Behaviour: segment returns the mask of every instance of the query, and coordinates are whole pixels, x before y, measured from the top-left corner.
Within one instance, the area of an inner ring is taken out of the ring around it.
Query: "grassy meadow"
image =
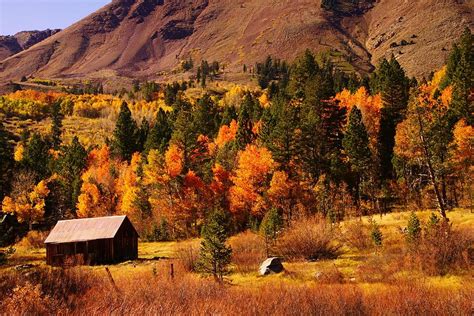
[[[355,248],[354,225],[365,227],[369,224],[369,217],[341,223],[336,228],[338,237],[332,242],[340,244],[338,258],[313,261],[299,260],[284,260],[285,272],[262,277],[257,274],[258,266],[266,257],[261,237],[252,232],[245,232],[231,238],[229,242],[233,249],[233,260],[230,272],[223,285],[191,271],[199,252],[199,240],[167,242],[139,243],[139,260],[109,266],[117,290],[109,279],[104,266],[59,268],[51,268],[45,265],[45,249],[34,248],[24,239],[15,246],[16,251],[0,269],[0,290],[5,293],[1,308],[8,313],[29,314],[69,313],[76,314],[132,314],[140,311],[145,314],[183,314],[191,315],[214,314],[292,314],[421,315],[471,315],[474,291],[472,265],[472,258],[466,258],[468,266],[456,266],[447,273],[442,275],[419,269],[415,261],[425,257],[407,257],[402,230],[406,224],[410,213],[394,213],[375,218],[384,236],[384,245],[376,249],[368,243],[366,247]],[[465,209],[459,209],[448,213],[453,230],[471,236],[474,232],[474,213]],[[417,213],[423,224],[429,218],[430,212],[426,211]],[[170,276],[171,263],[174,268],[174,278]]]

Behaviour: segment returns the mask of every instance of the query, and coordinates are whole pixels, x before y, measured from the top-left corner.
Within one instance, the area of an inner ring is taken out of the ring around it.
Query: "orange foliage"
[[[369,94],[365,87],[361,87],[353,95],[349,90],[345,89],[336,95],[335,100],[339,101],[339,105],[347,109],[347,113],[349,114],[353,106],[357,106],[361,110],[363,121],[369,135],[371,147],[372,150],[375,150],[378,136],[380,129],[380,123],[381,109],[383,104],[381,95],[379,94],[372,96]]]
[[[182,171],[183,167],[183,163],[184,155],[183,151],[178,146],[173,144],[172,146],[171,144],[165,155],[166,170],[168,175],[173,178],[177,177]]]
[[[6,95],[7,98],[20,101],[23,100],[27,100],[34,101],[50,105],[57,101],[60,98],[66,96],[66,94],[52,91],[44,92],[33,90],[20,90],[13,93]]]
[[[453,132],[454,136],[453,144],[455,149],[452,152],[453,158],[457,165],[466,167],[472,171],[474,171],[474,127],[467,124],[464,120],[460,120],[456,125]]]
[[[78,217],[94,217],[111,215],[115,213],[117,200],[116,181],[122,166],[120,162],[113,160],[110,156],[110,150],[108,146],[104,146],[101,148],[92,150],[88,158],[88,168],[82,175],[83,184],[81,188],[81,194],[78,199],[77,210]]]
[[[255,214],[259,214],[262,210],[263,195],[268,185],[268,178],[276,166],[271,153],[268,149],[262,147],[258,147],[254,145],[247,145],[246,149],[238,154],[238,167],[232,180],[234,184],[230,189],[230,194],[231,210],[235,213],[247,209],[251,210]]]
[[[134,153],[132,157],[130,164],[123,167],[119,178],[117,181],[117,191],[119,195],[118,210],[125,214],[133,216],[133,215],[137,210],[135,203],[138,197],[138,193],[139,189],[138,185],[139,179],[138,175],[138,171],[141,161],[140,154]]]
[[[228,143],[235,140],[237,133],[238,129],[238,125],[236,121],[232,120],[230,124],[227,126],[228,125],[223,125],[220,129],[217,138],[216,137],[215,143],[218,147],[222,147],[226,145]]]

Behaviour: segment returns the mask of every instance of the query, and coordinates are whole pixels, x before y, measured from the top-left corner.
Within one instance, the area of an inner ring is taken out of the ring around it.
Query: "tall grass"
[[[0,289],[6,299],[0,300],[0,310],[9,315],[32,314],[44,315],[48,314],[97,315],[107,314],[146,315],[152,314],[195,315],[211,314],[216,315],[407,315],[469,315],[471,311],[472,297],[474,293],[474,286],[470,283],[457,292],[432,287],[424,283],[400,282],[383,286],[383,291],[366,291],[356,285],[350,284],[325,284],[317,283],[295,284],[276,280],[267,282],[258,287],[245,287],[225,285],[184,272],[171,279],[165,274],[154,276],[151,272],[141,271],[120,278],[117,282],[118,292],[114,290],[105,274],[97,270],[84,271],[73,269],[64,271],[45,269],[26,274],[8,273],[0,276]]]

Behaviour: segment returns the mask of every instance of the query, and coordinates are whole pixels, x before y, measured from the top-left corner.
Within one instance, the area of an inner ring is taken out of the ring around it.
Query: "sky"
[[[0,0],[0,35],[12,35],[20,31],[33,30],[39,30],[59,28],[63,29],[78,21],[111,1],[112,0]]]

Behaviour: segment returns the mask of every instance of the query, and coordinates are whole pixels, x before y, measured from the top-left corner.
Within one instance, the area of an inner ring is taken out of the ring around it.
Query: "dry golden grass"
[[[406,226],[407,214],[391,214],[377,219],[383,229],[385,238],[392,241],[376,252],[370,247],[360,250],[349,243],[343,248],[344,252],[336,259],[327,259],[310,262],[303,260],[284,262],[285,273],[261,277],[257,275],[257,268],[265,256],[260,237],[248,231],[231,238],[230,243],[234,250],[232,271],[223,286],[189,271],[182,257],[178,255],[180,249],[199,246],[199,240],[181,242],[139,243],[139,260],[110,266],[111,273],[120,292],[116,293],[103,266],[63,269],[45,267],[45,251],[19,246],[7,266],[0,267],[0,291],[4,296],[0,303],[0,309],[3,313],[15,315],[31,313],[42,314],[153,314],[200,315],[204,314],[247,315],[269,314],[288,315],[312,314],[401,315],[470,315],[474,290],[472,268],[460,265],[443,276],[436,276],[412,264],[403,247],[405,241],[398,228]],[[473,231],[472,222],[474,215],[464,210],[457,210],[449,214],[455,230],[463,235]],[[13,267],[30,262],[36,266],[31,269],[19,270]],[[423,212],[418,214],[424,223],[430,212]],[[170,264],[174,265],[175,278],[170,278]]]

